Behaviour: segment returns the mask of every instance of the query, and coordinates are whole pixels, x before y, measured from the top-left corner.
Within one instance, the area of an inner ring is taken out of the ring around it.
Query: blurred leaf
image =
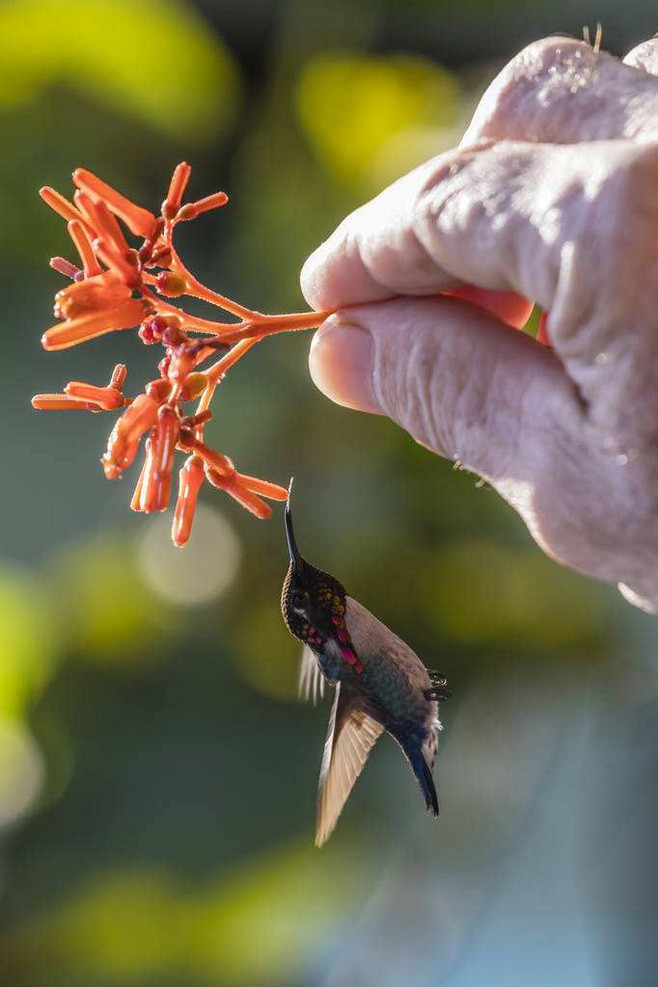
[[[549,560],[538,549],[527,552],[513,552],[492,542],[483,540],[459,542],[441,549],[425,571],[427,603],[441,631],[456,640],[469,643],[512,644],[516,647],[576,645],[595,642],[601,636],[603,624],[602,598],[596,586]]]
[[[69,644],[78,655],[95,661],[118,663],[137,659],[151,663],[158,655],[152,645],[165,631],[160,619],[162,605],[156,602],[137,572],[134,545],[130,540],[117,536],[107,535],[81,543],[62,554],[56,564],[56,580],[61,603],[64,628]]]
[[[239,620],[235,633],[235,644],[232,649],[240,675],[255,689],[279,700],[292,701],[297,698],[297,682],[301,645],[289,636],[282,621],[278,598],[258,605],[251,604],[248,620]]]
[[[37,581],[17,569],[0,568],[0,714],[9,717],[22,716],[28,704],[39,695],[53,670],[58,648],[59,638],[57,622],[52,604]]]
[[[197,912],[188,916],[189,934],[194,953],[207,973],[220,982],[233,985],[244,984],[293,983],[307,962],[312,947],[318,948],[324,937],[335,933],[336,927],[349,921],[360,905],[360,890],[367,887],[368,859],[362,848],[345,845],[324,848],[321,854],[306,840],[298,845],[281,849],[228,876]]]
[[[302,70],[297,95],[297,108],[300,120],[320,159],[336,178],[345,183],[353,183],[361,180],[376,156],[381,155],[389,142],[403,133],[421,128],[447,127],[454,124],[458,110],[459,86],[454,76],[446,69],[421,57],[406,55],[371,57],[339,52],[315,56]]]
[[[543,309],[539,305],[535,304],[526,322],[522,328],[523,332],[535,338],[536,338]]]
[[[77,897],[4,937],[1,954],[11,958],[12,966],[30,975],[47,971],[49,978],[93,976],[95,983],[113,983],[165,973],[177,973],[182,977],[202,977],[204,982],[227,985],[285,983],[306,961],[310,948],[359,907],[358,889],[365,884],[366,859],[343,846],[341,854],[329,851],[321,854],[306,845],[282,849],[237,868],[203,891],[191,893],[177,889],[163,873],[142,868],[98,875]]]
[[[0,32],[3,56],[0,65],[0,106],[18,106],[34,98],[43,87],[62,80],[127,115],[138,118],[166,134],[176,137],[214,140],[217,130],[226,127],[236,107],[238,80],[234,62],[220,39],[186,3],[169,0],[10,0],[0,7]]]

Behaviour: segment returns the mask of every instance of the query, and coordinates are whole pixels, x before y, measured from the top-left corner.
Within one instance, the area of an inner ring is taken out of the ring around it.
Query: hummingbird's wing
[[[313,704],[316,705],[318,697],[323,698],[325,685],[325,680],[322,674],[316,657],[311,648],[305,645],[302,651],[300,665],[298,689],[299,695],[302,699],[309,700],[312,696]]]
[[[383,731],[383,727],[369,716],[365,712],[347,692],[338,684],[331,713],[320,773],[315,844],[319,847],[327,840],[334,828],[345,803],[372,747]]]

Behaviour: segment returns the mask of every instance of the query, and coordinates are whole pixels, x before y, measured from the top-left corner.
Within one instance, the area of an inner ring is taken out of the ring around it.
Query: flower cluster
[[[51,267],[72,281],[55,297],[55,315],[60,321],[45,332],[41,340],[46,350],[64,349],[116,330],[134,330],[145,345],[160,345],[165,352],[158,364],[158,377],[149,382],[142,393],[133,398],[123,395],[127,368],[118,364],[106,386],[71,381],[61,394],[37,394],[31,402],[36,409],[81,408],[92,411],[124,409],[112,429],[102,463],[107,478],[116,478],[133,462],[144,439],[144,463],[130,504],[133,510],[147,513],[165,510],[170,501],[176,451],[188,456],[179,472],[179,486],[172,531],[173,543],[180,547],[188,541],[200,488],[204,481],[225,492],[261,519],[272,513],[265,499],[285,501],[288,492],[282,486],[238,472],[229,458],[208,447],[204,440],[204,426],[211,417],[210,405],[216,387],[230,367],[262,338],[279,332],[315,328],[328,316],[328,311],[264,316],[202,285],[183,264],[172,238],[176,226],[224,205],[229,200],[223,191],[183,205],[183,196],[190,177],[190,166],[183,162],[176,167],[159,216],[138,206],[84,168],[73,172],[75,190],[72,202],[50,187],[40,189],[43,200],[65,220],[80,261],[76,264],[60,256],[50,260]],[[238,319],[232,322],[218,322],[191,315],[169,300],[186,295],[204,299]],[[184,409],[185,403],[197,401],[196,408]],[[138,240],[132,246],[127,237]]]

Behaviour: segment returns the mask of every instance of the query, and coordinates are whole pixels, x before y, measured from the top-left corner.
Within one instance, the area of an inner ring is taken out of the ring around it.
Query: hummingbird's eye
[[[291,604],[293,609],[298,612],[305,612],[308,601],[308,595],[305,591],[299,590],[293,590],[291,597]]]

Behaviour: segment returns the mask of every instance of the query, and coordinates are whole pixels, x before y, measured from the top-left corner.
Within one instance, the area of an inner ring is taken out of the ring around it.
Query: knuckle
[[[561,235],[551,315],[563,357],[570,361],[571,371],[577,376],[588,401],[598,400],[610,387],[600,388],[601,383],[614,375],[619,381],[622,365],[632,372],[634,360],[642,351],[642,341],[656,334],[648,329],[654,327],[658,290],[655,275],[658,252],[655,231],[658,227],[658,203],[655,192],[658,182],[658,143],[615,141],[596,146],[590,145],[581,153],[579,185],[573,209],[569,210]],[[580,373],[579,353],[586,361]]]
[[[657,288],[655,281],[655,267],[657,256],[655,232],[658,227],[658,202],[655,192],[658,182],[658,143],[635,144],[625,143],[620,146],[616,160],[600,184],[592,205],[592,212],[580,235],[584,246],[586,241],[591,242],[592,230],[596,231],[599,244],[598,254],[601,264],[598,272],[608,280],[601,285],[607,291],[621,292],[617,297],[627,305],[629,292],[636,298],[635,311],[643,293],[647,292],[655,299]]]
[[[571,102],[574,95],[588,86],[597,74],[600,56],[585,42],[566,37],[554,36],[533,42],[516,55],[503,69],[490,85],[477,110],[469,133],[475,136],[502,135],[527,139],[532,137],[533,119],[540,113],[545,120],[547,109],[555,116],[555,125],[563,128],[572,112]]]
[[[618,203],[618,214],[629,209],[643,212],[647,206],[653,204],[654,213],[656,208],[655,198],[656,180],[658,176],[658,142],[651,141],[646,143],[631,143],[624,145],[624,152],[610,177],[612,192]]]
[[[458,250],[461,243],[468,242],[475,232],[500,240],[502,223],[509,214],[508,207],[513,185],[512,166],[501,167],[498,159],[509,158],[508,148],[491,140],[482,140],[475,145],[442,157],[417,193],[412,210],[412,225],[415,234],[437,262],[446,266],[447,259],[443,256],[447,246],[452,251]],[[449,234],[450,242],[445,239]]]

